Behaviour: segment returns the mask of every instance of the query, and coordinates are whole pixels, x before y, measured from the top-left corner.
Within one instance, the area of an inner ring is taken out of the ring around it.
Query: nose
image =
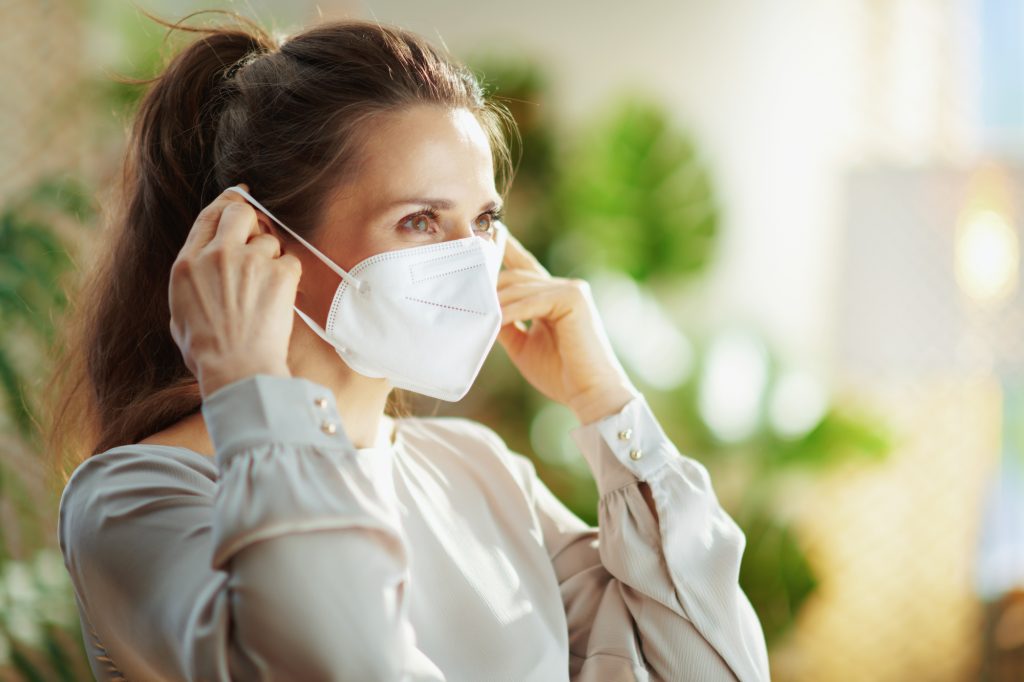
[[[447,241],[462,239],[474,236],[478,236],[473,227],[473,221],[459,221],[456,227],[448,231],[444,240]]]

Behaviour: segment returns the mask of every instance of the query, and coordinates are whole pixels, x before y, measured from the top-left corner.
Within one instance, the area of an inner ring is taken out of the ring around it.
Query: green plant
[[[711,260],[719,225],[719,209],[709,171],[692,138],[676,124],[662,105],[644,96],[622,93],[613,100],[608,112],[572,138],[562,168],[554,217],[562,240],[560,267],[584,266],[591,269],[601,268],[624,273],[640,283],[657,278],[677,280],[701,273]]]
[[[26,680],[45,682],[72,682],[89,677],[85,648],[81,638],[78,616],[70,581],[59,552],[51,548],[41,549],[30,561],[7,560],[0,571],[0,666],[9,665]]]
[[[72,264],[67,235],[92,223],[95,214],[86,187],[75,178],[59,175],[42,179],[0,208],[0,393],[7,422],[2,432],[7,452],[0,460],[0,499],[13,510],[0,527],[0,665],[9,664],[27,680],[77,680],[88,674],[69,580],[60,555],[52,548],[51,509],[39,507],[40,496],[46,492],[32,454],[41,446],[35,410],[39,377],[43,374],[55,336],[57,324],[66,305],[62,282]],[[26,555],[32,546],[39,548],[33,561],[20,561],[14,554]]]
[[[38,373],[45,358],[38,350],[52,344],[55,320],[67,304],[59,282],[71,263],[67,247],[61,239],[57,225],[64,219],[72,219],[86,225],[92,219],[93,210],[83,185],[74,178],[56,176],[44,179],[0,209],[0,388],[8,415],[20,437],[26,440],[34,440],[36,436],[33,420],[34,413],[26,387]]]

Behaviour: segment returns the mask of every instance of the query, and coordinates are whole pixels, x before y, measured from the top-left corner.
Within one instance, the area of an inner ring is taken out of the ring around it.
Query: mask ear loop
[[[279,220],[246,191],[235,185],[227,189],[239,194],[283,228],[311,251],[333,271],[337,273],[344,280],[361,292],[369,289],[368,283],[357,279],[340,268],[307,241]],[[296,306],[292,305],[295,311],[318,336],[342,354],[348,354],[348,348],[338,346],[334,340],[330,338],[325,329]]]
[[[499,272],[502,268],[508,235],[508,228],[502,221],[496,221],[494,225],[495,231],[492,246],[495,253],[493,263],[493,277],[496,281]]]
[[[501,221],[497,221],[496,226],[498,228],[495,242],[499,257],[499,266],[503,261],[509,232],[507,226]]]
[[[328,267],[360,292],[366,292],[369,287],[368,283],[354,277],[339,267],[310,243],[278,219],[258,201],[247,192],[238,186],[233,186],[226,189],[239,194],[288,232],[317,256]]]

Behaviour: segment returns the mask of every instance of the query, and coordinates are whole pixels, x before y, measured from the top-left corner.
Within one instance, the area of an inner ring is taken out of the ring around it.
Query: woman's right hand
[[[169,291],[171,333],[183,356],[186,365],[198,380],[204,399],[222,386],[254,374],[290,375],[287,356],[293,321],[293,307],[301,271],[300,261],[293,255],[284,253],[278,237],[261,230],[255,209],[238,193],[225,191],[200,212],[171,269]]]

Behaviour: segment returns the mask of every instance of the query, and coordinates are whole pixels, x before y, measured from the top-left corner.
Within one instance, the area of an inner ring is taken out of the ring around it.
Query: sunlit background
[[[419,32],[471,65],[514,113],[523,135],[522,159],[508,205],[507,224],[554,274],[589,279],[615,349],[679,449],[709,466],[720,499],[748,535],[741,582],[760,615],[770,646],[774,680],[1024,680],[1024,306],[1020,262],[1024,190],[1024,4],[1019,0],[634,0],[630,2],[435,0],[204,2],[138,0],[139,5],[170,20],[203,8],[234,9],[286,34],[321,17],[375,19]],[[65,309],[61,288],[90,263],[138,90],[111,82],[110,74],[151,76],[175,43],[127,2],[7,0],[0,18],[0,408],[0,680],[88,680],[78,623],[55,537],[56,492],[43,483],[35,416],[50,357],[45,350]],[[532,457],[547,484],[584,519],[596,524],[598,499],[588,468],[569,436],[573,414],[532,391],[498,348],[463,403],[417,402],[417,412],[468,415],[495,427],[513,449]]]

